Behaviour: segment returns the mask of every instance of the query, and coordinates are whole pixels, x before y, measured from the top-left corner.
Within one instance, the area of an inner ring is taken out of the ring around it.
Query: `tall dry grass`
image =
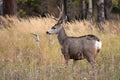
[[[92,80],[92,75],[91,66],[86,60],[80,61],[78,61],[78,63],[76,67],[76,72],[72,72],[71,66],[72,62],[70,61],[68,70],[66,71],[64,67],[64,60],[63,55],[62,55],[60,50],[60,46],[56,37],[56,35],[51,35],[53,36],[46,35],[46,31],[53,26],[56,22],[56,21],[50,18],[51,17],[45,18],[33,17],[25,19],[19,19],[15,17],[0,17],[1,22],[0,27],[0,76],[0,80]],[[89,29],[89,22],[87,21],[72,21],[74,22],[67,23],[64,27],[66,31],[69,36],[79,36],[87,34],[94,34],[96,35],[102,40],[103,46],[100,53],[96,59],[98,63],[99,67],[99,73],[98,80],[118,80],[120,79],[119,74],[120,76],[120,41],[120,25],[119,21],[107,21],[105,25],[104,24],[105,32],[103,33],[99,33],[96,25],[92,25],[93,29],[92,33]],[[40,45],[38,45],[35,39],[35,37],[30,33],[34,33],[39,34],[40,38]]]

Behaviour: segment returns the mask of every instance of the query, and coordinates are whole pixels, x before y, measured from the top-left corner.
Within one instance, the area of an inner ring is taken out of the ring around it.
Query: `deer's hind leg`
[[[87,60],[91,65],[94,72],[93,71],[94,75],[94,80],[97,80],[98,72],[98,67],[97,62],[96,62],[94,57],[90,54],[87,54],[86,57]]]
[[[77,60],[73,60],[72,70],[75,71]]]

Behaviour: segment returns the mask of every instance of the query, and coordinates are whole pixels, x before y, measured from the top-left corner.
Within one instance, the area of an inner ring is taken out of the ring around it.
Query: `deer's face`
[[[45,33],[50,34],[58,34],[63,27],[62,28],[62,24],[55,24],[55,25]]]

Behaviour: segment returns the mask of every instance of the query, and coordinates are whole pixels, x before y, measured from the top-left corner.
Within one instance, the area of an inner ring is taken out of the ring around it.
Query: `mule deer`
[[[71,37],[67,36],[67,35],[63,27],[63,23],[62,25],[63,21],[62,20],[59,16],[59,21],[49,30],[45,33],[50,34],[57,34],[57,37],[60,44],[62,48],[61,49],[62,53],[64,56],[66,63],[66,65],[68,65],[68,61],[69,59],[73,59],[73,70],[77,60],[87,59],[87,61],[91,64],[94,71],[95,76],[95,80],[97,80],[97,64],[95,60],[96,57],[100,50],[102,46],[102,44],[99,38],[94,35],[91,34],[78,37]],[[61,11],[62,12],[63,10],[63,6]],[[62,17],[61,15],[63,14],[60,13],[61,18]]]

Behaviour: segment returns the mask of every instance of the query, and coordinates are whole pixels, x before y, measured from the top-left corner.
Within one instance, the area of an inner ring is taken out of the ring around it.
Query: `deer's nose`
[[[46,34],[50,34],[47,30]]]
[[[47,34],[49,34],[48,30],[46,33]]]

